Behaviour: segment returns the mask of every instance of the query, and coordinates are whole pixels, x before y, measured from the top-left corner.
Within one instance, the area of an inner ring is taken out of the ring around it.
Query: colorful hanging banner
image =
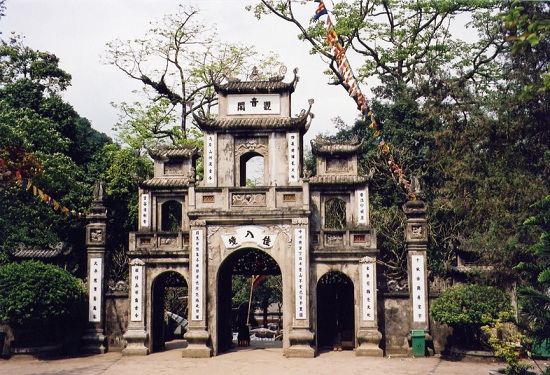
[[[24,179],[19,176],[21,175],[16,173],[16,180],[17,184],[21,185],[24,190],[28,191],[32,190],[32,192],[35,197],[38,196],[41,201],[53,207],[54,211],[58,211],[62,214],[68,217],[71,216],[76,215],[80,217],[84,216],[81,213],[75,214],[73,210],[72,213],[67,207],[61,206],[59,202],[47,194],[43,192],[40,188],[33,184],[32,180],[28,179]]]
[[[325,15],[327,16],[326,23],[326,29],[327,33],[326,40],[329,45],[333,48],[332,52],[336,59],[338,71],[344,81],[348,86],[348,94],[355,100],[363,118],[367,122],[370,120],[369,128],[373,129],[373,135],[378,144],[379,151],[384,154],[389,154],[389,164],[392,169],[392,172],[398,174],[398,183],[402,184],[407,191],[408,196],[413,200],[416,200],[416,196],[410,183],[405,177],[403,170],[395,161],[389,145],[385,141],[381,134],[381,131],[376,120],[375,116],[369,108],[366,100],[359,86],[359,83],[353,72],[346,55],[345,50],[339,42],[334,26],[327,9],[322,0],[313,0],[319,3],[313,19],[316,20]]]

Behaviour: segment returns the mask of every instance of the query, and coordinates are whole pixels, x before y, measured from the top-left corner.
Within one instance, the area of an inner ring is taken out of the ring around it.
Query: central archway
[[[217,348],[213,348],[217,355],[238,346],[235,340],[238,330],[244,326],[250,329],[259,326],[265,327],[263,332],[272,335],[279,335],[282,330],[282,281],[280,268],[276,261],[268,254],[261,250],[253,248],[246,248],[235,251],[222,262],[218,272],[218,299],[217,304],[218,308],[217,321]],[[258,307],[262,310],[261,318],[257,319],[255,312]],[[278,312],[269,311],[269,307],[276,303]]]

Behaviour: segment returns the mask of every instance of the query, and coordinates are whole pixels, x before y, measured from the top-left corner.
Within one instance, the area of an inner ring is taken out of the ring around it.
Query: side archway
[[[319,280],[317,284],[317,345],[320,350],[334,350],[353,349],[355,345],[355,339],[354,335],[355,329],[354,304],[354,286],[352,280],[342,272],[330,271],[323,275]]]
[[[187,319],[188,313],[187,303],[188,299],[188,285],[186,280],[180,273],[173,271],[167,271],[162,273],[153,280],[152,287],[152,296],[151,329],[150,336],[152,352],[156,352],[164,349],[166,342],[183,337],[184,329],[185,324],[178,324],[175,318],[175,316]]]

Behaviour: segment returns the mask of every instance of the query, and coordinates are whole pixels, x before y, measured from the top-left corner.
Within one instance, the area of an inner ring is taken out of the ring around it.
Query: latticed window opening
[[[346,229],[346,202],[339,198],[333,198],[326,201],[325,206],[325,228],[332,229]]]
[[[166,201],[162,206],[162,217],[161,230],[168,232],[173,232],[181,230],[182,226],[182,204],[174,200]]]

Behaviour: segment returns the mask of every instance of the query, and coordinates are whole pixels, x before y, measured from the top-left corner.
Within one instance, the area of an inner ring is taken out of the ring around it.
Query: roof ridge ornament
[[[261,79],[261,75],[258,70],[256,66],[255,65],[252,69],[252,71],[248,77],[249,81],[260,81]]]
[[[273,76],[269,77],[269,81],[272,82],[278,82],[282,81],[285,77],[285,75],[287,72],[287,68],[284,64],[279,67],[279,71],[278,75]]]

